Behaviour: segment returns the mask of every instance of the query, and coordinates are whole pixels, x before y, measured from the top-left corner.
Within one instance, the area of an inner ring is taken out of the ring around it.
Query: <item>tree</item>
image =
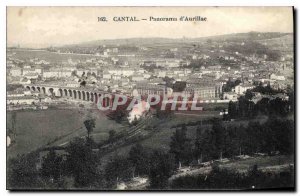
[[[181,164],[182,163],[188,163],[191,161],[192,155],[192,150],[190,140],[188,139],[186,134],[187,130],[186,126],[184,125],[182,125],[181,129],[176,129],[176,131],[171,138],[170,149],[170,153],[174,154],[175,158],[175,160],[178,164],[180,168]]]
[[[237,112],[236,105],[234,102],[230,101],[228,107],[228,114],[230,117],[231,118],[235,118],[237,116]]]
[[[163,81],[167,82],[166,83],[166,86],[171,88],[171,86],[172,88],[175,81],[173,78],[169,78],[167,75],[164,79],[163,77]]]
[[[99,172],[97,167],[99,164],[99,160],[98,156],[94,153],[93,153],[92,149],[89,145],[89,143],[86,139],[82,138],[75,138],[74,140],[70,142],[69,146],[66,148],[67,154],[68,152],[66,163],[67,169],[67,173],[72,176],[74,177],[75,183],[75,187],[83,188],[84,187],[90,187],[94,186],[94,184],[99,176],[98,177]]]
[[[129,159],[133,165],[134,167],[134,173],[138,175],[148,175],[149,173],[149,161],[150,159],[149,154],[143,146],[139,143],[135,144],[130,150],[129,155]]]
[[[285,101],[277,97],[276,99],[270,100],[269,104],[270,106],[269,105],[270,110],[269,108],[269,113],[282,116],[286,116],[288,114],[289,110],[289,106],[288,101]]]
[[[201,150],[203,151],[201,151],[203,155],[203,160],[208,161],[209,161],[213,159],[218,158],[220,155],[218,148],[216,137],[216,136],[213,130],[209,129],[208,129],[204,131],[203,136],[201,141],[202,145]]]
[[[264,137],[266,140],[266,146],[271,147],[268,152],[274,151],[276,150],[283,154],[293,154],[294,152],[294,133],[295,129],[293,121],[287,120],[283,120],[279,118],[270,118],[264,125],[263,127],[265,127],[269,130]]]
[[[250,101],[243,96],[242,96],[238,98],[238,115],[241,117],[251,117],[253,113],[254,103],[251,101]]]
[[[71,76],[77,76],[78,78],[78,76],[75,70],[73,72],[72,70]]]
[[[256,165],[252,166],[247,172],[243,174],[239,172],[229,169],[221,168],[215,165],[214,165],[211,172],[209,174],[189,175],[185,175],[172,180],[171,188],[174,189],[190,190],[194,189],[198,190],[217,189],[227,189],[248,190],[253,188],[258,189],[283,188],[287,188],[291,190],[295,187],[294,180],[294,169],[290,169],[289,171],[271,173],[265,172],[260,171]]]
[[[239,84],[241,83],[241,80],[237,79],[236,81],[235,79],[234,86],[240,85]]]
[[[90,137],[90,133],[94,131],[93,130],[95,127],[95,119],[87,119],[89,120],[85,120],[84,123],[85,126],[87,130],[88,136],[89,139]]]
[[[173,84],[173,88],[172,88],[174,92],[182,92],[186,87],[186,82],[181,81],[177,81]]]
[[[53,179],[56,181],[60,179],[63,173],[63,160],[61,156],[56,155],[56,154],[54,150],[50,150],[46,157],[42,159],[44,160],[43,161],[41,171],[42,176],[52,179]]]
[[[112,143],[114,140],[116,135],[116,131],[114,130],[110,130],[109,133],[109,138],[108,139],[109,143]]]
[[[126,107],[122,105],[123,106],[118,106],[116,110],[112,111],[109,115],[109,117],[110,117],[116,121],[117,123],[121,123],[123,119],[128,116],[127,106]]]
[[[215,143],[217,151],[220,153],[220,159],[222,159],[223,153],[225,149],[225,134],[224,129],[220,121],[218,120],[214,120],[212,128],[213,134],[215,137]]]
[[[247,91],[246,89],[245,97],[247,100],[251,100],[253,97],[254,96],[252,92],[250,92],[252,91],[248,89]]]
[[[205,143],[206,145],[206,140],[205,142],[204,138],[207,139],[209,138],[205,138],[206,135],[205,134],[206,130],[203,131],[200,126],[198,128],[197,126],[196,135],[195,146],[194,151],[194,155],[198,162],[199,163],[203,161],[203,157],[206,152],[207,154],[206,150],[204,151],[205,147],[206,149]]]
[[[269,99],[267,98],[262,98],[261,100],[256,103],[254,107],[255,113],[256,115],[263,114],[268,115],[269,113]]]
[[[288,88],[288,94],[289,100],[288,98],[289,108],[290,106],[289,110],[290,112],[294,112],[295,102],[295,97],[294,90],[292,88]]]
[[[109,162],[106,166],[105,169],[105,175],[106,183],[108,188],[116,188],[117,183],[120,181],[124,181],[132,178],[134,169],[131,163],[126,157],[115,155]]]
[[[38,171],[36,165],[38,157],[38,153],[35,152],[24,155],[19,155],[15,158],[9,159],[7,165],[7,178],[8,188],[13,189],[25,189],[36,188],[40,188],[40,183],[38,175]]]
[[[222,87],[224,92],[231,92],[233,88],[241,83],[241,81],[240,80],[236,80],[234,81],[231,80],[227,81],[225,85]]]
[[[152,154],[150,160],[151,160],[150,165],[150,174],[149,172],[150,188],[153,189],[163,189],[167,187],[169,178],[173,173],[175,169],[174,161],[173,157],[169,154],[162,151],[155,150]]]
[[[159,104],[155,106],[156,113],[156,117],[160,119],[167,119],[172,117],[174,113],[173,109],[172,111],[171,108],[171,104],[167,104],[165,110],[161,110],[161,104]]]
[[[239,148],[239,155],[242,155],[245,151],[246,141],[247,137],[246,132],[245,126],[244,128],[241,124],[238,129],[237,127],[236,129],[235,129],[237,137],[238,145],[237,147]]]
[[[80,86],[81,86],[85,87],[86,85],[86,80],[85,82],[84,80],[80,82]]]

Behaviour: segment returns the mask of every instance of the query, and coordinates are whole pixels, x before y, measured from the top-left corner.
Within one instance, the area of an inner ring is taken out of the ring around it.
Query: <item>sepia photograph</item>
[[[48,6],[6,6],[6,189],[12,191],[149,191],[295,191],[295,143],[295,62],[294,7],[274,7],[270,6],[250,7],[162,7]]]

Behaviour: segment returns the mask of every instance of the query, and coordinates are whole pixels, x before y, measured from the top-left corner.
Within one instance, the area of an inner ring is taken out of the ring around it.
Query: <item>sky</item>
[[[292,7],[7,7],[7,46],[15,46],[35,48],[81,43],[89,41],[108,39],[133,38],[139,37],[192,38],[235,33],[241,33],[253,31],[264,32],[285,32],[289,33],[293,32],[293,11]],[[190,17],[199,16],[208,18],[206,22],[193,22],[189,21],[163,22],[144,21],[134,22],[114,22],[112,19],[121,16],[135,16],[139,19],[152,17],[178,17],[185,16]],[[98,22],[98,17],[106,17],[108,22]]]

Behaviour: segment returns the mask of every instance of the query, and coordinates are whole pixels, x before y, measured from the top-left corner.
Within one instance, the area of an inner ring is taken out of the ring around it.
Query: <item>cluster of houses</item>
[[[22,88],[17,88],[16,90],[7,92],[7,96],[6,100],[7,104],[7,110],[11,110],[30,109],[35,109],[33,110],[40,109],[46,109],[48,108],[48,104],[51,103],[51,98],[47,96],[42,95],[38,92],[33,91],[29,90],[25,90]]]
[[[241,60],[239,53],[227,54],[221,46],[216,47],[221,54],[218,58],[224,60],[225,64],[214,64],[216,63],[202,65],[197,68],[190,66],[191,61],[201,59],[209,62],[213,58],[208,54],[202,53],[196,49],[193,50],[190,58],[177,57],[173,58],[152,57],[138,58],[123,57],[116,55],[120,53],[117,47],[109,48],[103,46],[103,54],[86,57],[85,60],[75,60],[69,59],[65,62],[55,63],[49,62],[38,58],[34,58],[27,61],[17,59],[12,55],[8,55],[7,64],[7,80],[9,84],[23,84],[53,82],[61,81],[67,87],[77,88],[81,87],[83,81],[86,83],[83,85],[106,90],[110,92],[118,92],[132,95],[136,93],[143,95],[151,94],[176,95],[188,97],[197,97],[203,100],[217,100],[219,99],[235,101],[248,90],[253,88],[259,84],[268,85],[275,89],[285,89],[289,85],[293,85],[293,63],[285,58],[281,61],[275,62],[266,61],[265,58],[259,58],[254,55],[250,56],[244,56],[245,60]],[[37,98],[32,95],[28,96],[25,91],[22,96],[16,96],[17,92],[8,92],[8,103],[12,104],[23,103],[33,103],[37,102]],[[223,86],[230,80],[239,80],[243,81],[234,87],[230,92],[223,92]],[[166,78],[172,79],[174,83],[181,82],[185,84],[183,89],[179,92],[166,83]],[[180,54],[179,48],[172,48],[168,51],[175,54]],[[147,47],[140,51],[147,51]]]

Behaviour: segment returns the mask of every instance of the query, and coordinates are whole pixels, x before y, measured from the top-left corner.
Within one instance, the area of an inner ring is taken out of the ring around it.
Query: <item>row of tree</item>
[[[260,115],[275,116],[279,116],[284,117],[294,111],[294,104],[289,100],[284,100],[278,97],[274,99],[264,98],[263,98],[255,104],[254,102],[248,99],[244,96],[242,96],[237,100],[239,101],[235,102],[230,101],[228,107],[228,115],[223,117],[226,119],[245,118],[251,118]]]
[[[148,188],[153,189],[162,189],[168,186],[168,178],[172,175],[175,170],[175,165],[174,159],[172,155],[162,150],[154,150],[146,148],[139,144],[135,144],[131,149],[127,157],[117,155],[113,157],[105,167],[105,178],[108,183],[108,188],[115,188],[116,184],[120,181],[124,181],[129,180],[137,176],[148,176],[150,183]]]
[[[224,189],[228,190],[232,189],[236,190],[237,189],[242,190],[240,189],[249,190],[258,189],[262,190],[272,189],[293,190],[295,186],[294,177],[294,169],[292,166],[289,170],[276,173],[265,173],[257,169],[259,168],[255,165],[245,173],[240,173],[232,170],[222,169],[214,165],[212,172],[207,175],[199,174],[201,175],[179,177],[172,181],[171,186],[172,189],[185,189],[183,190],[192,189],[200,189],[204,190],[209,189]]]
[[[118,180],[128,180],[135,176],[148,176],[150,180],[150,188],[159,189],[168,188],[168,179],[177,168],[183,165],[190,165],[196,163],[227,157],[228,158],[234,158],[235,156],[244,154],[251,155],[258,153],[264,153],[271,154],[277,150],[282,154],[294,154],[294,125],[293,121],[289,120],[274,118],[276,119],[270,119],[266,122],[261,124],[257,122],[250,122],[246,127],[242,126],[228,126],[220,121],[216,120],[211,128],[203,129],[200,125],[197,129],[196,139],[191,139],[187,137],[187,127],[183,124],[181,128],[177,128],[171,138],[170,149],[168,153],[161,151],[155,151],[146,148],[138,144],[132,147],[129,153],[128,157],[123,157],[115,156],[107,165],[105,171],[106,181],[110,183],[110,187],[116,184]]]
[[[230,101],[228,107],[228,115],[224,115],[225,120],[235,118],[249,118],[254,117],[259,115],[274,116],[279,116],[284,117],[294,112],[294,91],[292,88],[288,87],[286,91],[286,96],[288,99],[277,97],[272,99],[272,96],[276,96],[276,94],[280,94],[284,95],[284,91],[280,90],[272,89],[269,85],[267,86],[258,85],[253,90],[247,90],[244,96],[240,96],[237,102]],[[253,97],[256,95],[253,93],[259,93],[262,95],[267,95],[255,103],[254,104]]]
[[[241,126],[236,126],[224,124],[217,120],[213,123],[212,127],[204,129],[200,126],[197,129],[196,139],[192,140],[187,137],[187,129],[184,124],[181,129],[177,128],[171,139],[170,149],[170,153],[174,155],[176,163],[179,167],[182,164],[188,165],[193,163],[195,161],[200,162],[223,158],[225,157],[230,158],[243,154],[252,155],[255,153],[262,153],[271,154],[278,151],[282,154],[294,154],[294,122],[290,120],[275,118],[274,119],[270,119],[266,122],[261,124],[258,122],[250,122],[247,127]]]

